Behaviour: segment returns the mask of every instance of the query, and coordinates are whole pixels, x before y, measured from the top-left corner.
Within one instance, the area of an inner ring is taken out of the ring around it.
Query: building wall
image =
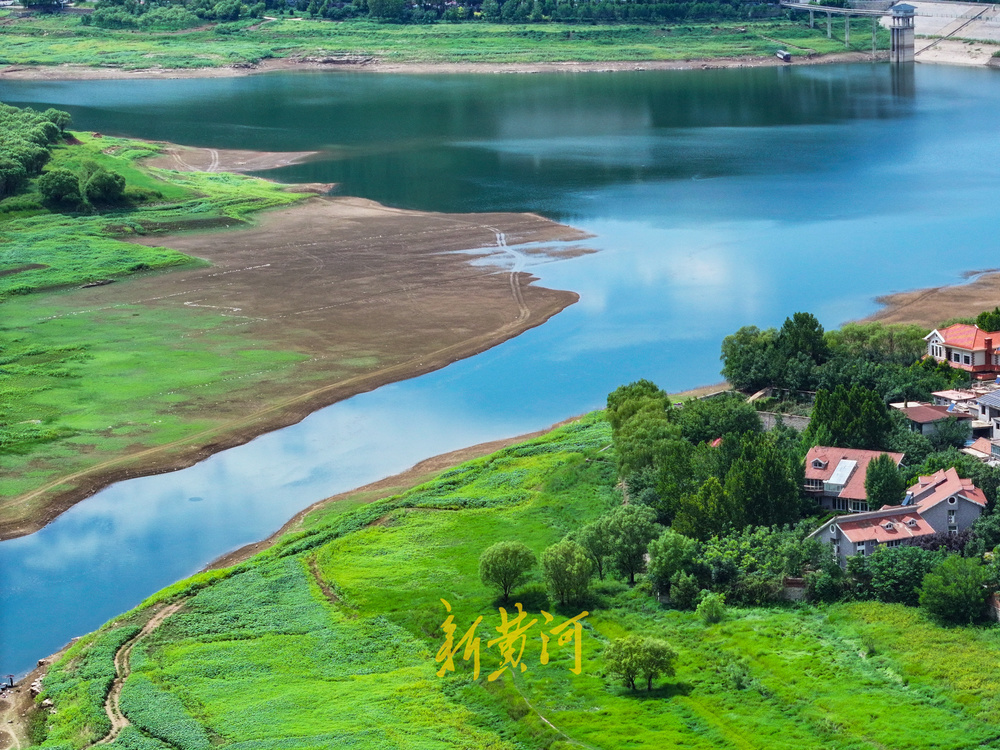
[[[960,531],[969,528],[981,515],[982,509],[978,504],[959,498],[953,506],[946,501],[940,503],[926,511],[921,511],[921,515],[931,526],[936,532],[945,532],[949,530],[948,515],[949,510],[955,510],[955,523]]]

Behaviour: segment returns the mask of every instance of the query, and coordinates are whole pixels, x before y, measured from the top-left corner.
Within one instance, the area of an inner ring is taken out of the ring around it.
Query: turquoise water
[[[0,100],[72,111],[77,128],[221,148],[322,151],[320,158],[277,172],[285,180],[338,182],[340,191],[407,208],[450,211],[529,210],[572,224],[596,235],[584,244],[599,253],[527,266],[548,286],[578,291],[582,300],[538,329],[436,373],[382,388],[322,410],[302,422],[178,472],[119,483],[73,508],[40,533],[0,544],[0,672],[24,672],[46,654],[232,548],[267,536],[298,510],[323,497],[404,469],[423,458],[474,443],[536,429],[602,405],[606,393],[623,382],[647,376],[671,391],[718,380],[720,339],[743,324],[778,325],[795,310],[812,310],[827,327],[873,312],[878,294],[959,280],[962,271],[1000,266],[997,124],[1000,120],[1000,72],[924,65],[901,75],[885,64],[712,71],[488,76],[387,76],[364,74],[281,74],[230,79],[86,82],[0,82]]]

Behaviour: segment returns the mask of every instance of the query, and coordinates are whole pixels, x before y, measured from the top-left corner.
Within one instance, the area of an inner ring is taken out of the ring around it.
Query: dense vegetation
[[[0,199],[14,194],[25,187],[29,178],[38,175],[49,158],[52,147],[62,139],[66,127],[70,121],[68,113],[51,108],[42,114],[29,109],[21,109],[0,103]]]
[[[74,646],[46,678],[44,695],[56,702],[39,733],[47,747],[80,748],[103,735],[103,692],[114,651],[165,601],[183,602],[183,609],[135,645],[121,705],[133,724],[112,746],[126,748],[286,747],[293,737],[297,746],[370,747],[389,742],[399,748],[520,748],[618,747],[626,734],[631,747],[754,748],[972,748],[993,743],[1000,714],[1000,629],[942,628],[907,601],[742,607],[697,590],[702,569],[768,582],[803,563],[797,533],[759,527],[701,544],[623,508],[611,424],[596,414],[551,434],[458,467],[411,491],[367,505],[332,505],[266,552],[232,569],[201,574],[167,589]],[[498,606],[515,609],[479,578],[485,549],[498,542],[518,542],[541,560],[568,535],[587,548],[585,529],[604,518],[615,536],[604,553],[604,579],[595,578],[583,599],[562,606],[538,566],[512,593],[532,624],[519,670],[508,668],[492,683],[487,677],[501,666],[494,638]],[[447,614],[441,600],[450,602],[455,645],[478,617],[482,674],[473,680],[473,658],[455,650],[452,670],[439,677]],[[580,675],[574,673],[573,643],[550,636],[548,665],[539,663],[541,626],[554,627],[584,611]],[[672,566],[695,580],[696,612],[684,608],[685,577],[677,580],[665,605],[650,595]],[[652,530],[655,534],[650,572],[635,572],[635,586],[628,586],[631,553]],[[914,550],[931,570],[943,553]],[[869,576],[872,590],[884,590],[888,572]]]

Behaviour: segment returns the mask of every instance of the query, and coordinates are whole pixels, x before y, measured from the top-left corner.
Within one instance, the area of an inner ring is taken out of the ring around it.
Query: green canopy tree
[[[840,384],[832,391],[818,390],[810,422],[804,433],[806,440],[813,445],[821,444],[835,447],[854,448],[872,450],[884,450],[893,430],[893,424],[884,402],[877,392],[858,386],[847,388]]]
[[[691,538],[703,541],[720,534],[740,521],[742,515],[732,502],[719,480],[714,476],[707,479],[696,493],[684,496],[680,499],[672,526],[674,530]]]
[[[45,200],[55,204],[64,205],[76,205],[80,203],[81,199],[79,180],[76,174],[66,169],[55,169],[47,172],[40,177],[38,181],[39,190]]]
[[[649,544],[660,532],[662,527],[655,522],[655,512],[646,506],[628,505],[617,508],[607,517],[606,528],[610,541],[611,551],[609,557],[612,564],[619,573],[628,577],[630,586],[635,584],[635,574],[641,572],[645,566],[645,557]]]
[[[950,555],[938,566],[924,576],[919,596],[919,604],[931,617],[945,624],[968,625],[983,621],[986,616],[987,599],[989,592],[985,586],[989,573],[978,558],[964,558],[957,555]]]
[[[744,436],[741,455],[732,465],[725,481],[725,493],[734,526],[769,526],[789,523],[797,520],[799,516],[799,486],[795,479],[797,473],[792,464],[792,457],[781,449],[769,434],[764,436],[748,435]]]
[[[893,458],[884,453],[871,460],[868,466],[865,482],[865,487],[869,509],[874,510],[880,508],[884,505],[900,505],[904,499],[907,485]]]
[[[570,537],[581,546],[590,557],[601,581],[604,579],[605,564],[612,551],[612,541],[607,526],[607,517],[583,526],[576,534]]]
[[[685,571],[694,561],[697,554],[698,546],[697,541],[682,534],[672,528],[665,530],[656,538],[649,543],[648,550],[649,557],[648,572],[658,590],[662,592],[668,591],[671,582],[677,573]]]
[[[614,641],[605,648],[604,655],[605,665],[608,673],[621,679],[625,685],[635,691],[636,679],[642,679],[646,681],[648,691],[652,689],[652,681],[660,676],[671,676],[675,674],[676,653],[664,640],[639,636],[629,636]]]
[[[593,561],[582,546],[571,540],[564,540],[547,548],[543,553],[541,561],[545,579],[549,589],[559,600],[561,604],[584,600],[587,594],[594,569]]]
[[[499,590],[504,600],[509,599],[512,590],[526,581],[530,572],[537,564],[537,559],[534,553],[523,543],[515,541],[503,541],[493,545],[482,553],[479,563],[480,578],[483,583]]]

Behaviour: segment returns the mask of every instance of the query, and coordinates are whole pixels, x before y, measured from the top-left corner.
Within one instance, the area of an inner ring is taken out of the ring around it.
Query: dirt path
[[[237,173],[269,170],[300,163],[316,155],[316,151],[288,152],[279,152],[189,147],[166,143],[162,143],[162,151],[158,155],[142,160],[146,166],[180,171],[233,172]]]
[[[158,611],[143,627],[138,634],[131,639],[118,650],[114,660],[115,664],[116,676],[105,702],[105,710],[111,723],[111,729],[106,736],[94,742],[90,746],[105,744],[113,742],[123,728],[130,724],[129,720],[123,714],[120,707],[120,699],[123,686],[130,673],[130,656],[133,648],[139,640],[147,636],[155,630],[170,616],[182,608],[185,602],[181,601],[167,606]]]

